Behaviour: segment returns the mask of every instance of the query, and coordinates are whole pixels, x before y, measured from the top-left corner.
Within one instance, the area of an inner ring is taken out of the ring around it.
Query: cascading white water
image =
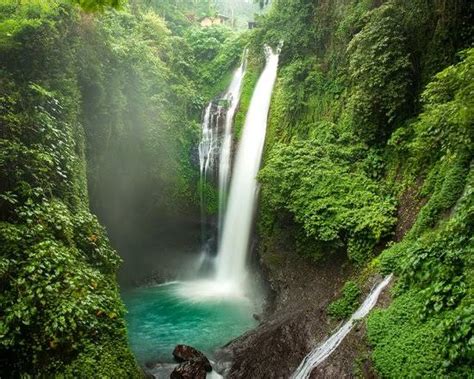
[[[201,224],[204,228],[205,222],[205,209],[206,205],[204,197],[204,184],[207,179],[209,169],[211,165],[214,146],[215,144],[214,136],[213,127],[211,120],[212,116],[211,115],[212,102],[210,102],[206,108],[202,125],[202,136],[198,147],[200,168],[200,193],[201,215]]]
[[[257,182],[256,178],[260,165],[265,138],[268,115],[273,87],[276,80],[279,56],[267,47],[266,52],[266,65],[256,85],[247,114],[242,137],[239,144],[231,180],[228,201],[224,218],[222,236],[220,240],[217,258],[217,281],[221,283],[229,283],[239,289],[246,277],[246,271],[245,267],[250,234],[257,195]]]
[[[199,153],[200,173],[201,232],[201,254],[196,266],[200,269],[208,270],[213,260],[211,252],[216,245],[212,242],[218,240],[218,234],[221,229],[223,214],[225,210],[226,195],[229,182],[232,141],[232,124],[239,101],[243,78],[245,74],[246,51],[244,51],[241,64],[235,71],[228,89],[220,99],[211,101],[205,109],[202,125],[202,134],[198,149]],[[207,215],[208,199],[206,195],[206,187],[209,182],[217,181],[219,198],[218,211],[218,226],[216,233],[209,233]]]
[[[240,98],[242,84],[245,73],[246,51],[244,51],[241,65],[235,72],[231,83],[223,99],[227,104],[227,109],[225,117],[225,122],[224,133],[221,144],[219,160],[219,194],[218,227],[220,231],[222,229],[223,217],[225,212],[228,186],[230,173],[231,163],[232,137],[232,127],[235,114]]]
[[[213,130],[211,123],[211,112],[212,102],[208,104],[208,105],[205,111],[204,117],[202,125],[202,137],[199,146],[198,151],[199,149],[200,170],[201,176],[205,176],[210,164],[212,156],[213,144],[214,144],[213,135],[214,135]]]
[[[389,283],[391,281],[392,275],[388,275],[381,283],[374,287],[360,307],[356,311],[347,322],[344,323],[340,328],[321,344],[311,351],[303,360],[291,377],[293,379],[307,379],[313,370],[327,358],[332,354],[342,341],[353,328],[356,320],[359,320],[365,317],[375,305],[382,291]]]

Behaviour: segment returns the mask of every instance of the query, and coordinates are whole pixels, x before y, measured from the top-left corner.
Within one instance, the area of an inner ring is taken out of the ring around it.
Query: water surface
[[[172,361],[172,352],[176,344],[188,344],[195,347],[211,357],[215,349],[223,345],[256,325],[253,315],[255,309],[251,301],[243,296],[226,296],[222,294],[206,296],[198,296],[198,291],[192,291],[200,286],[200,282],[174,282],[151,287],[135,289],[122,294],[128,310],[127,318],[129,338],[131,347],[140,363],[157,359],[164,362]]]

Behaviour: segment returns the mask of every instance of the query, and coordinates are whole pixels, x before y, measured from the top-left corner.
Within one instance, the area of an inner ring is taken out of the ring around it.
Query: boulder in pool
[[[202,360],[190,360],[185,362],[184,362],[177,366],[172,372],[169,379],[206,379],[207,373]]]
[[[177,362],[182,362],[193,361],[196,363],[200,362],[203,368],[208,372],[212,371],[212,367],[207,357],[203,353],[192,347],[187,345],[177,345],[172,353],[174,357]]]

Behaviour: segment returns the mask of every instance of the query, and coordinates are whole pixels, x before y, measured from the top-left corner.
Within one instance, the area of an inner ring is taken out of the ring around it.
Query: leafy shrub
[[[226,86],[230,80],[230,75],[241,57],[245,42],[245,38],[235,35],[229,28],[221,26],[215,26],[206,28],[191,27],[185,35],[185,39],[189,44],[196,60],[196,69],[197,73],[196,78],[203,89],[206,96],[210,97],[218,95],[220,91],[224,91]],[[228,79],[221,82],[222,78]]]
[[[340,320],[349,317],[357,308],[359,304],[359,300],[361,295],[361,291],[359,287],[356,283],[352,281],[347,281],[343,287],[341,295],[339,299],[332,302],[328,307],[327,311],[330,316],[336,319]]]
[[[2,362],[2,370],[27,374],[39,370],[44,373],[52,372],[75,359],[76,355],[82,352],[88,341],[98,339],[104,340],[115,339],[117,344],[127,351],[129,363],[133,361],[128,350],[124,331],[123,308],[115,282],[114,274],[120,261],[97,222],[86,212],[73,216],[62,203],[45,201],[42,205],[29,205],[18,208],[19,224],[0,223],[0,236],[3,268],[0,280],[2,289],[0,319],[0,349],[7,362]],[[74,225],[90,226],[81,233],[75,234]],[[95,244],[91,255],[91,249],[78,250],[78,246],[85,247]]]
[[[393,199],[380,191],[380,187],[361,170],[353,169],[358,156],[362,156],[364,149],[360,146],[343,146],[331,135],[330,126],[320,125],[321,129],[318,137],[305,141],[294,141],[287,145],[280,143],[274,145],[259,176],[263,186],[263,199],[265,206],[271,209],[282,209],[293,215],[294,221],[302,227],[306,237],[333,248],[347,247],[349,256],[354,262],[361,263],[371,256],[375,245],[389,234],[395,220],[393,214],[395,207]]]
[[[460,54],[462,61],[455,65],[450,66],[436,75],[426,88],[422,95],[424,106],[423,112],[414,126],[416,136],[411,144],[415,161],[421,166],[434,163],[444,155],[452,154],[457,151],[461,153],[468,151],[472,153],[472,144],[473,136],[472,125],[474,100],[472,96],[474,85],[474,49],[470,48]]]
[[[439,339],[441,330],[437,327],[439,320],[433,320],[423,323],[416,312],[421,310],[422,306],[415,292],[409,292],[395,299],[389,309],[385,311],[376,310],[368,318],[368,334],[369,342],[376,346],[372,356],[377,370],[382,377],[437,377],[445,375]]]
[[[360,32],[353,38],[348,47],[350,64],[349,69],[352,85],[350,103],[355,131],[363,140],[370,143],[377,142],[385,142],[393,129],[396,120],[401,118],[406,111],[405,107],[409,99],[411,78],[410,73],[410,62],[406,44],[406,38],[400,31],[399,26],[402,22],[402,15],[399,8],[390,4],[386,4],[369,12],[365,15],[367,22]]]

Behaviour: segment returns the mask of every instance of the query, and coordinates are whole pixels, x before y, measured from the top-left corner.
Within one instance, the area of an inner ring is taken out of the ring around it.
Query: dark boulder
[[[182,363],[173,370],[170,376],[170,379],[205,379],[207,374],[203,364],[202,360],[191,360]]]
[[[190,346],[186,345],[177,345],[173,351],[173,356],[177,362],[182,362],[193,361],[196,363],[200,362],[201,366],[208,372],[212,371],[212,367],[207,357],[202,353],[196,349]]]

